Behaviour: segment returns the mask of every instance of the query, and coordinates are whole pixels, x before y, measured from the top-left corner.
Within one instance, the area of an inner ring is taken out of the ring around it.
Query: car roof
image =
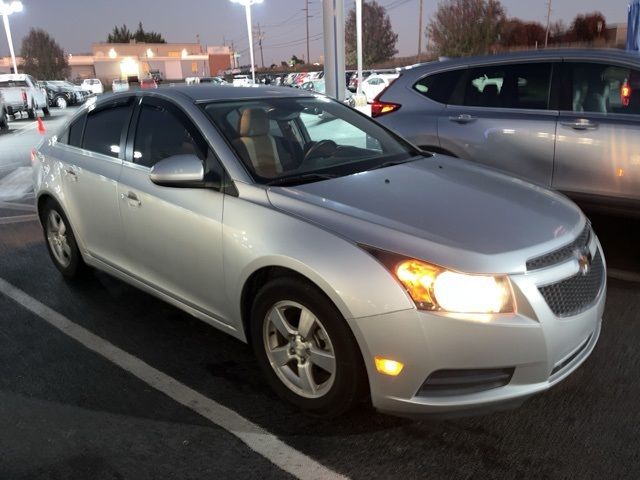
[[[19,81],[25,80],[28,76],[25,74],[0,74],[0,80]]]
[[[546,48],[548,49],[531,50],[470,57],[448,58],[414,65],[401,69],[403,73],[415,70],[419,71],[461,66],[478,65],[516,61],[555,60],[564,59],[632,63],[640,66],[640,56],[620,49],[594,49]]]
[[[203,103],[219,101],[248,100],[266,98],[277,98],[288,97],[297,98],[302,97],[313,98],[316,94],[306,90],[282,87],[263,86],[259,85],[243,87],[236,87],[228,85],[213,85],[205,83],[206,84],[188,85],[184,84],[159,88],[153,91],[141,91],[105,95],[98,100],[96,104],[101,104],[119,96],[134,95],[147,95],[167,98],[182,101],[186,100],[193,103]]]

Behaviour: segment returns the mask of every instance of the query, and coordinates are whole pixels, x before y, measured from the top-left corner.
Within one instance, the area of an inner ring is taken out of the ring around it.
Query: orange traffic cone
[[[44,135],[46,133],[46,129],[43,121],[41,117],[37,117],[37,131],[42,135]]]

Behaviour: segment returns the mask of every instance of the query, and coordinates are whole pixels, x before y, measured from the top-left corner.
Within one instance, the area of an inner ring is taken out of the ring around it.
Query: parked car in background
[[[185,83],[190,84],[196,84],[207,83],[217,85],[223,85],[228,83],[221,77],[215,76],[213,77],[189,77],[185,78]]]
[[[158,88],[158,86],[156,80],[152,78],[145,78],[147,79],[142,79],[140,82],[140,88],[143,89],[154,89]]]
[[[0,131],[4,132],[8,130],[9,129],[8,120],[8,114],[4,101],[1,91],[0,92]]]
[[[104,87],[102,83],[99,79],[95,78],[90,78],[92,79],[87,79],[83,80],[82,84],[82,88],[90,91],[94,94],[102,94],[104,91]]]
[[[374,99],[396,79],[398,78],[399,74],[372,74],[363,81],[361,89],[362,93],[365,97],[368,103],[372,103]]]
[[[362,114],[334,100],[299,89],[176,86],[151,92],[126,92],[103,97],[78,113],[32,152],[35,201],[52,263],[66,279],[76,277],[89,265],[141,288],[240,340],[250,343],[268,384],[285,400],[314,415],[335,416],[370,399],[375,409],[405,415],[474,411],[512,406],[563,381],[589,357],[599,338],[606,294],[606,266],[600,243],[583,213],[564,196],[462,160],[425,153]],[[573,382],[588,381],[588,373]]]
[[[315,92],[323,94],[326,94],[325,85],[325,79],[319,80],[314,80],[303,83],[300,88],[304,90]],[[345,98],[342,102],[352,107],[356,106],[355,105],[355,100],[353,94],[349,90],[345,88],[344,94]]]
[[[131,88],[127,80],[121,79],[114,79],[112,83],[112,91],[115,92],[120,92],[127,91]]]
[[[348,84],[348,89],[353,92],[357,91],[358,82],[358,78],[357,71],[352,73]],[[364,70],[362,71],[363,81],[367,78],[372,74],[372,71],[368,70]]]
[[[49,107],[65,108],[70,105],[80,104],[84,101],[84,97],[80,91],[74,85],[64,81],[42,81],[37,84],[46,91]]]
[[[153,69],[149,71],[149,76],[155,80],[157,84],[161,83],[165,80],[161,71],[156,69]]]
[[[8,115],[15,116],[17,113],[26,112],[29,118],[35,118],[37,110],[41,109],[45,116],[49,116],[49,107],[46,92],[39,86],[37,81],[30,75],[22,74],[4,74],[0,76],[0,89]]]
[[[627,213],[640,214],[640,56],[617,50],[548,50],[434,62],[406,70],[372,105],[372,114],[380,123],[396,131],[423,148],[471,160],[558,190],[584,205]]]
[[[252,77],[248,75],[235,75],[233,79],[233,86],[247,86],[252,84]]]

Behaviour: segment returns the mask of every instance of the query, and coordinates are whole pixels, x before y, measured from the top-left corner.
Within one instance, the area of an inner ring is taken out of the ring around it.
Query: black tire
[[[48,107],[49,106],[46,106],[42,108],[43,113],[45,117],[50,116],[50,111]]]
[[[251,343],[261,369],[272,389],[282,398],[307,413],[323,417],[335,417],[351,409],[363,400],[368,393],[368,382],[362,356],[356,341],[349,327],[340,312],[326,296],[314,286],[307,282],[298,278],[283,277],[270,281],[259,292],[254,301],[251,316],[250,336]],[[321,321],[333,347],[336,368],[333,383],[324,395],[319,398],[307,398],[295,392],[285,385],[269,362],[263,337],[266,316],[277,303],[283,301],[290,301],[298,303],[308,309]]]
[[[4,111],[2,115],[0,118],[0,131],[1,131],[5,132],[9,130],[8,117],[8,115]]]
[[[35,119],[36,113],[35,107],[33,106],[31,106],[27,111],[28,118],[31,119]]]
[[[44,237],[46,246],[52,261],[64,278],[69,279],[77,278],[85,274],[88,269],[79,250],[72,228],[62,208],[53,199],[47,199],[40,212],[40,216],[43,227]],[[67,265],[62,264],[56,257],[52,249],[51,242],[49,241],[50,225],[48,220],[51,212],[56,212],[64,223],[66,228],[66,240],[70,249],[69,262]]]

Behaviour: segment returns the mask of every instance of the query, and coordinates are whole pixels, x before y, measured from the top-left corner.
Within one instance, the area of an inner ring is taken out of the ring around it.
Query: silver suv
[[[496,56],[439,61],[404,70],[400,78],[379,96],[373,107],[373,115],[379,121],[425,149],[472,160],[561,191],[583,204],[636,213],[640,204],[640,63],[640,57],[617,50],[546,50]]]

